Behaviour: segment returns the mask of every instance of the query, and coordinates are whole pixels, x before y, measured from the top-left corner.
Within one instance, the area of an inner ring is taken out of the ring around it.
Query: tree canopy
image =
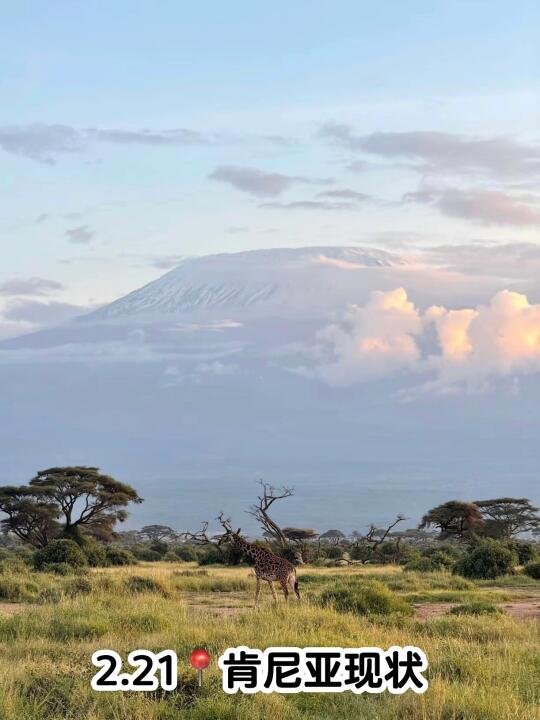
[[[8,516],[0,522],[4,531],[10,531],[26,542],[41,548],[55,537],[64,536],[77,538],[83,533],[103,539],[110,539],[116,522],[123,522],[127,516],[126,508],[130,502],[139,503],[143,501],[131,486],[102,473],[96,467],[73,466],[69,467],[54,467],[38,472],[28,485],[19,487],[8,486],[0,487],[0,510]]]
[[[538,513],[539,509],[531,505],[530,501],[525,498],[518,498],[505,497],[493,499],[474,501],[475,505],[479,508],[483,518],[484,524],[483,534],[496,538],[510,538],[521,533],[540,531],[540,517]]]
[[[423,517],[419,527],[421,529],[433,526],[439,529],[441,538],[449,538],[453,537],[457,539],[468,537],[479,530],[482,526],[484,521],[481,513],[478,507],[474,503],[453,500],[442,504],[432,509],[426,514]]]
[[[306,541],[315,539],[318,535],[314,529],[308,528],[287,527],[283,529],[283,533],[288,539],[293,541],[298,542]]]

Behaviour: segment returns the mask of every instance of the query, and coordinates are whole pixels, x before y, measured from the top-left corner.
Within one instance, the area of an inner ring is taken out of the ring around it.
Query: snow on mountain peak
[[[203,313],[215,310],[273,309],[284,306],[305,307],[314,303],[321,292],[333,295],[343,285],[350,285],[351,279],[345,271],[385,268],[406,265],[405,260],[381,250],[356,247],[331,247],[282,248],[218,254],[186,259],[165,275],[92,314],[95,319],[118,318],[151,314],[170,314]]]

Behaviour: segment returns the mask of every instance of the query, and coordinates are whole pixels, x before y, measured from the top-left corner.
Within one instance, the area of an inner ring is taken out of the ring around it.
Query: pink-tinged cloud
[[[403,287],[389,292],[373,292],[365,306],[351,305],[339,321],[325,327],[317,335],[316,366],[304,372],[334,386],[346,386],[400,374],[423,376],[422,388],[439,392],[461,389],[474,391],[484,389],[494,379],[540,372],[540,304],[531,304],[525,295],[505,290],[497,293],[489,303],[475,308],[449,309],[439,306],[432,306],[422,313],[409,298]]]

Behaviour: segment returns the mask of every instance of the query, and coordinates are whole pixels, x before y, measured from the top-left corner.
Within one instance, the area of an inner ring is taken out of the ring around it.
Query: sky
[[[261,248],[330,245],[371,246],[414,256],[430,265],[470,266],[504,275],[511,259],[513,271],[520,262],[528,276],[527,297],[539,303],[540,253],[540,88],[540,6],[535,2],[397,2],[273,3],[268,7],[246,2],[126,2],[81,4],[58,0],[45,4],[23,1],[3,4],[0,32],[0,247],[0,339],[56,323],[112,300],[160,276],[186,256]]]

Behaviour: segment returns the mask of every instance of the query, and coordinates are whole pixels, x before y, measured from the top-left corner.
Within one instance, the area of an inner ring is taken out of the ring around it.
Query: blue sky
[[[4,3],[0,33],[0,125],[1,201],[0,336],[11,335],[113,299],[159,275],[185,255],[266,247],[345,244],[373,245],[397,252],[419,252],[442,245],[525,246],[536,249],[540,224],[540,149],[539,44],[540,9],[536,2],[491,2],[273,3],[271,9],[249,2],[125,2],[85,4],[55,1]]]

